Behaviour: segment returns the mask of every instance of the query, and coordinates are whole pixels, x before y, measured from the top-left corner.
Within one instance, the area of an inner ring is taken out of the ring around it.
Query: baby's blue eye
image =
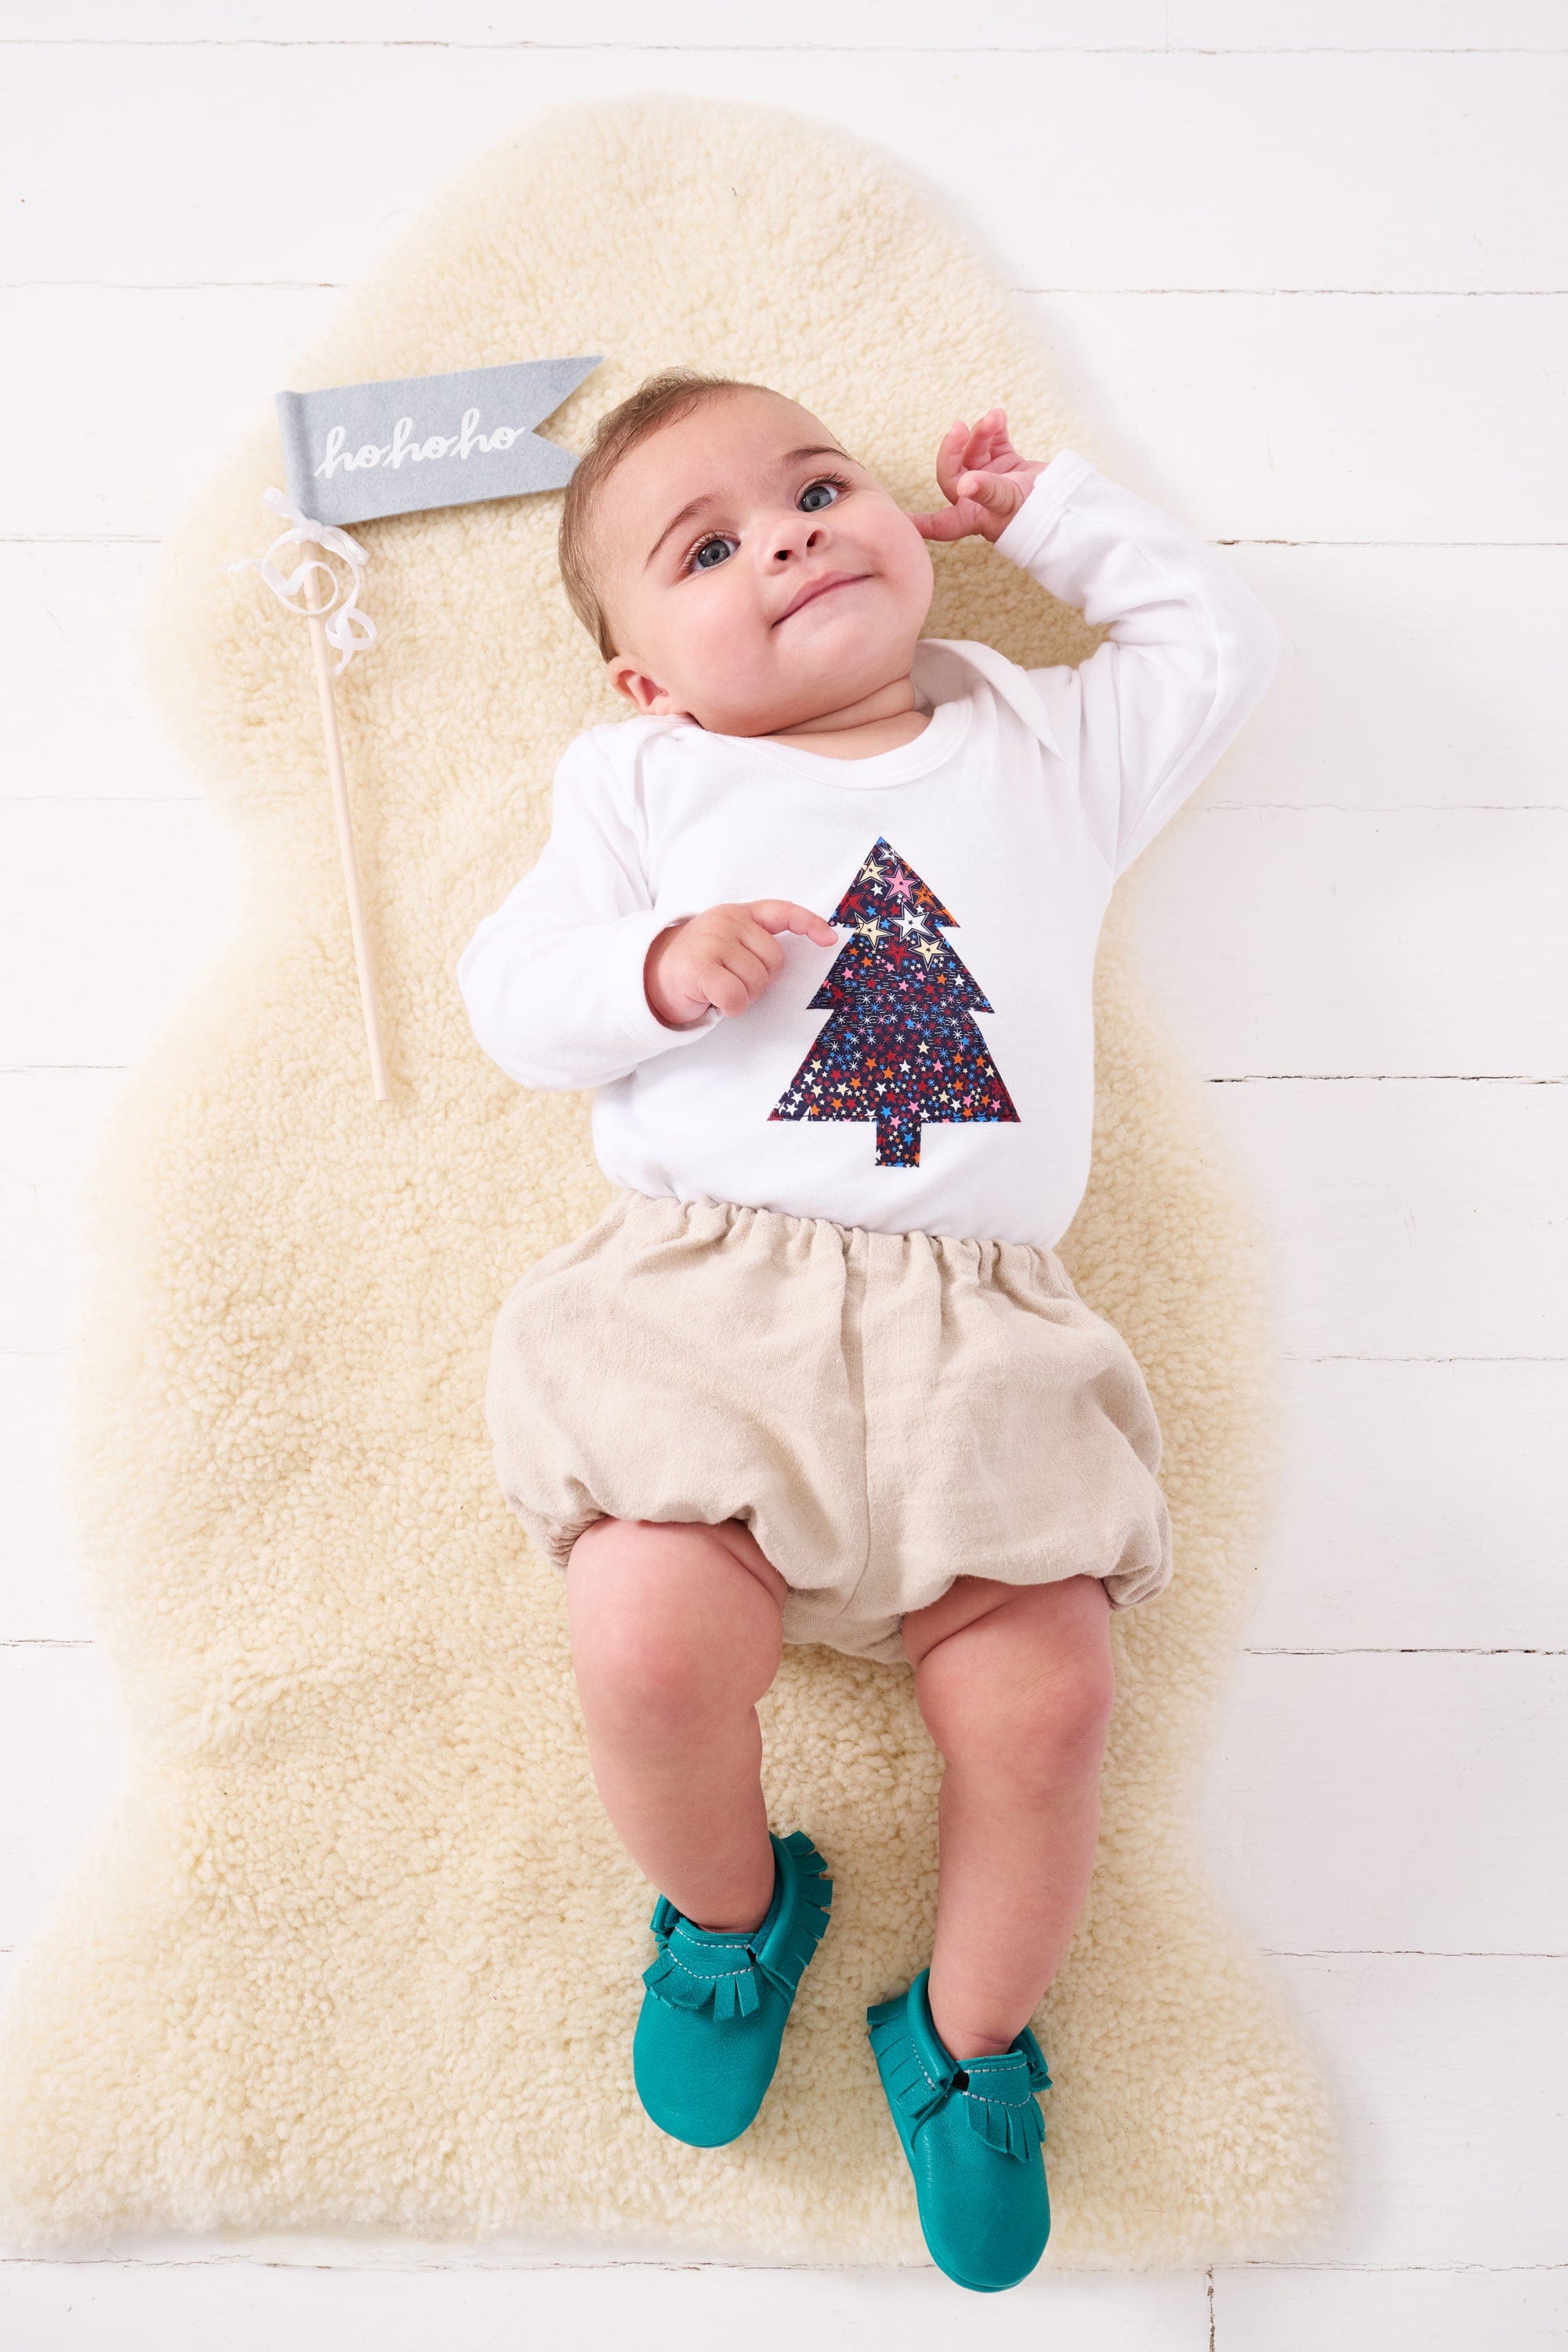
[[[727,559],[731,551],[731,543],[724,538],[715,537],[703,541],[694,552],[691,561],[694,568],[713,569]]]
[[[828,480],[823,479],[812,483],[802,492],[798,503],[800,510],[812,512],[836,502],[838,493],[837,486]]]

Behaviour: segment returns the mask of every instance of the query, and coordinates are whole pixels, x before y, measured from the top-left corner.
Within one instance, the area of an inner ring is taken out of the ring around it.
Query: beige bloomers
[[[592,1227],[535,1263],[507,1296],[493,1334],[486,1410],[503,1494],[538,1546],[563,1570],[577,1536],[600,1517],[708,1524],[741,1519],[789,1586],[783,1635],[888,1663],[902,1662],[901,1616],[938,1599],[963,1573],[1025,1586],[1089,1573],[1103,1579],[1112,1607],[1134,1606],[1163,1591],[1173,1570],[1168,1507],[1157,1479],[1162,1436],[1142,1371],[1121,1335],[1080,1298],[1056,1252],[1041,1246],[857,1228],[708,1199],[686,1202],[620,1189]]]

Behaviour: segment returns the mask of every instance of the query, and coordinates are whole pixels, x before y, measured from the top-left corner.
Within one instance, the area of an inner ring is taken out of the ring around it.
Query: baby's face
[[[646,712],[688,716],[711,731],[744,736],[774,732],[840,711],[906,675],[933,594],[933,572],[925,540],[894,500],[811,414],[773,393],[745,391],[713,396],[637,446],[604,482],[592,520],[602,594],[618,650],[608,669],[613,682]]]

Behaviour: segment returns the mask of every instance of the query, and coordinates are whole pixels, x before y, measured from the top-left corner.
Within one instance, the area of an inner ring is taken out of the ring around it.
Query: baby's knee
[[[1074,1668],[1055,1672],[1011,1693],[1005,1706],[978,1705],[960,1745],[965,1759],[985,1768],[998,1780],[1024,1795],[1048,1796],[1097,1778],[1102,1764],[1110,1705],[1100,1678],[1093,1672]]]
[[[1114,1702],[1114,1675],[1109,1658],[1078,1656],[1042,1676],[1021,1706],[1017,1744],[1022,1771],[1053,1787],[1098,1776],[1103,1759],[1107,1733]]]
[[[1012,1654],[1000,1659],[993,1644],[976,1644],[966,1658],[958,1644],[947,1644],[939,1675],[921,1675],[921,1706],[933,1740],[951,1765],[954,1760],[1020,1790],[1047,1793],[1098,1775],[1115,1696],[1114,1672],[1109,1653],[1089,1645],[1039,1653],[1025,1637]]]
[[[778,1605],[710,1527],[602,1519],[578,1539],[568,1566],[568,1603],[574,1667],[585,1708],[602,1727],[655,1739],[680,1738],[727,1707],[753,1704],[772,1682],[783,1643]]]

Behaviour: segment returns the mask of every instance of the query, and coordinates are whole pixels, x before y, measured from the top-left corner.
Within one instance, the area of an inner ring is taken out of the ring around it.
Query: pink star
[[[889,877],[888,887],[889,894],[896,898],[906,899],[910,898],[913,886],[909,876],[895,873]]]

